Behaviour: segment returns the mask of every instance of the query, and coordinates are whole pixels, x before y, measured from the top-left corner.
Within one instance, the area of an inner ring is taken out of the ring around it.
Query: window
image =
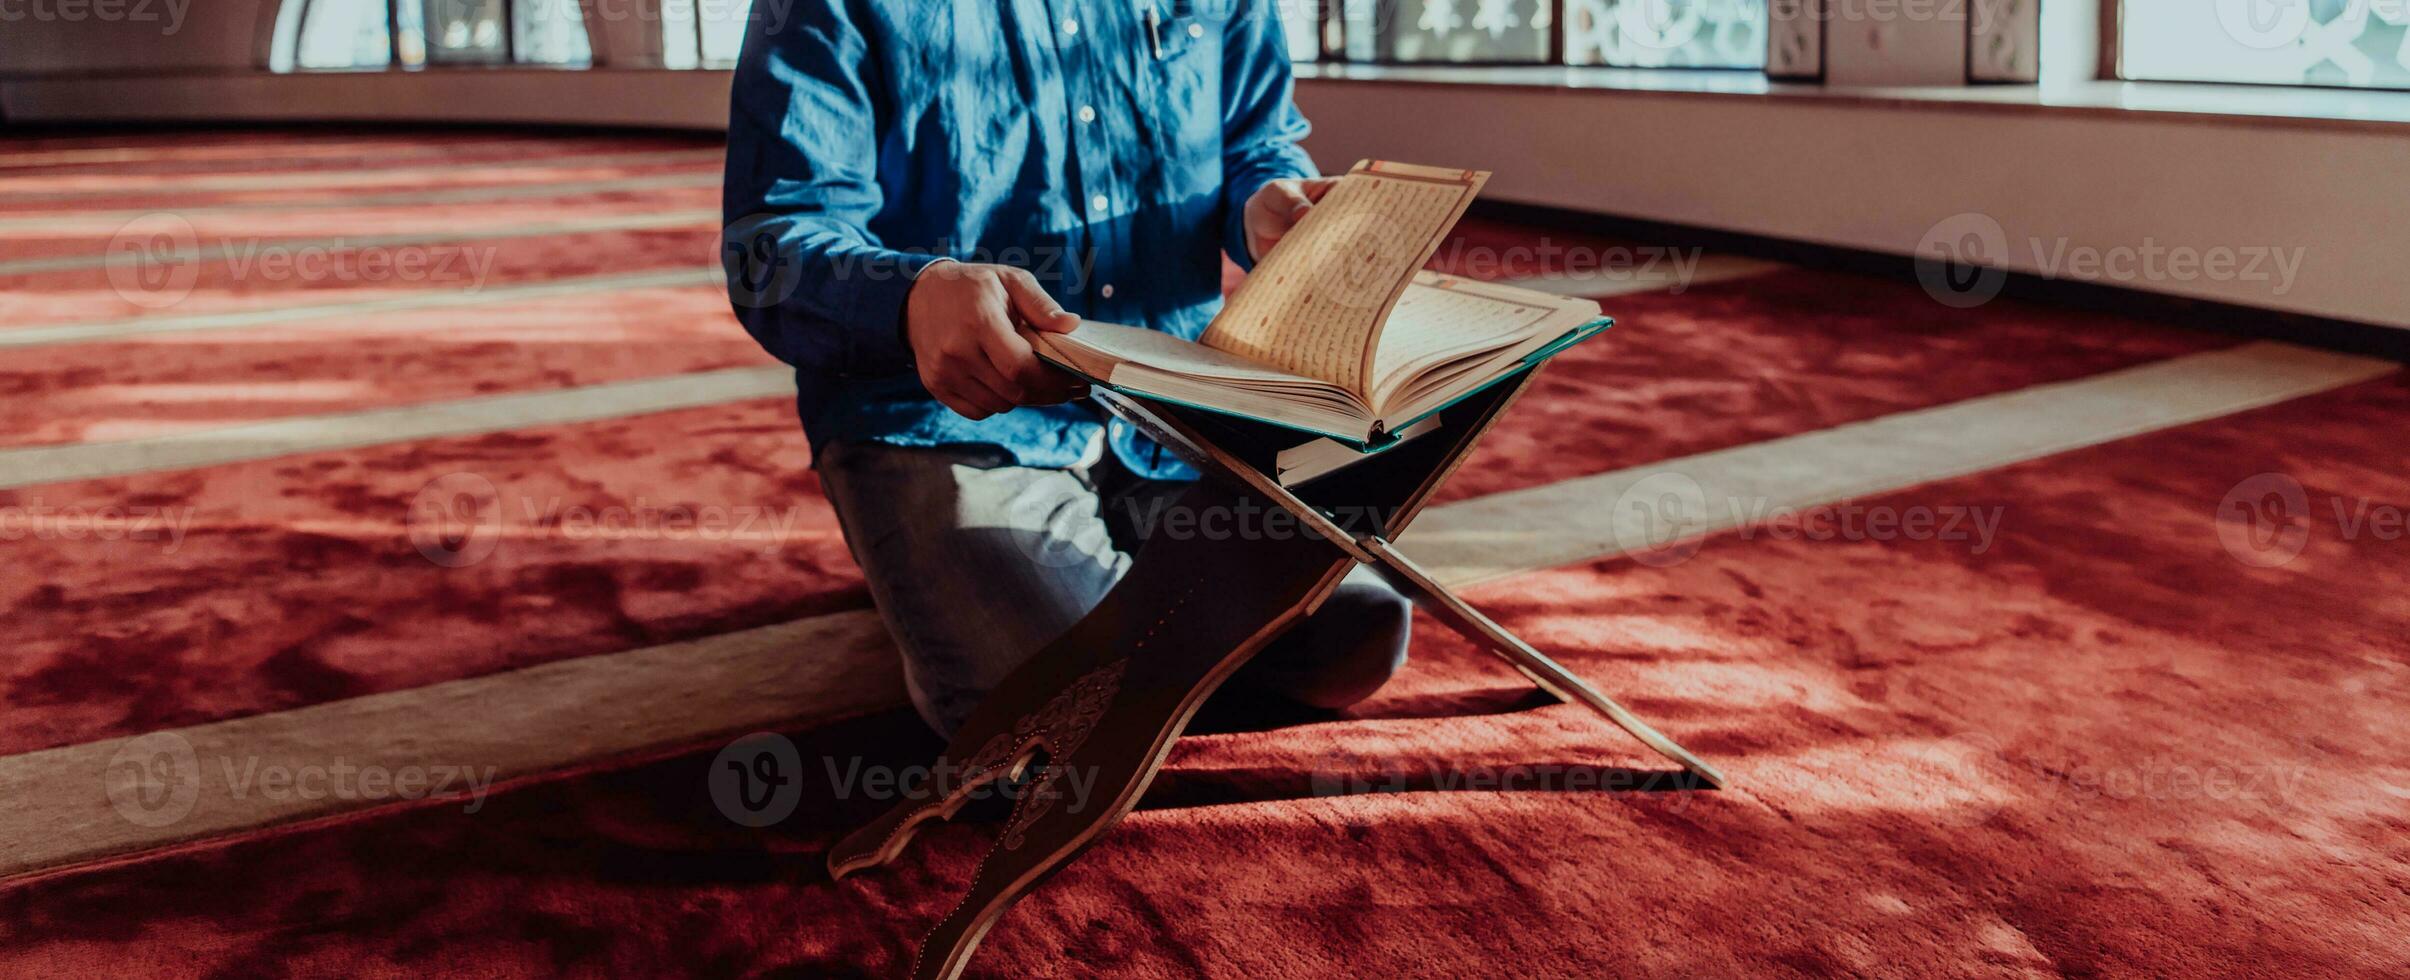
[[[1665,67],[1763,69],[1767,58],[1768,0],[1567,0],[1565,58],[1567,64],[1649,68]]]
[[[1404,0],[1389,5],[1388,16],[1378,21],[1374,31],[1379,60],[1406,63],[1544,63],[1549,57],[1557,0]]]
[[[737,61],[742,47],[752,0],[661,0],[664,66],[675,69],[731,67]]]
[[[1769,27],[1769,0],[1283,0],[1281,9],[1297,60],[1312,60],[1324,51],[1319,31],[1332,30],[1340,42],[1327,48],[1348,61],[1409,63],[1540,64],[1561,58],[1564,64],[1644,67],[1764,69]],[[1337,17],[1318,15],[1336,5]]]
[[[517,60],[523,63],[584,67],[592,64],[591,45],[579,0],[518,0],[513,6],[512,29]]]
[[[384,3],[339,3],[322,0],[304,11],[298,25],[297,67],[311,69],[385,67],[394,61],[394,40]]]
[[[591,49],[579,0],[289,0],[281,10],[278,48],[271,58],[271,68],[277,71],[525,64],[582,67],[592,64]]]
[[[504,0],[419,0],[424,5],[423,36],[426,41],[428,63],[434,64],[496,64],[509,62],[509,49],[505,33]]]
[[[1293,61],[1308,62],[1321,58],[1323,47],[1323,23],[1322,11],[1325,0],[1277,0],[1277,9],[1284,31],[1289,55]]]
[[[2410,88],[2410,0],[2124,0],[2119,42],[2123,77],[2138,80],[2194,81],[2377,88]]]

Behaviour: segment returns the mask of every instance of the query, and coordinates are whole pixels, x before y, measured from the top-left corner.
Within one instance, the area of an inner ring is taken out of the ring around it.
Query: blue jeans
[[[872,442],[833,442],[823,447],[814,464],[882,616],[901,649],[908,688],[919,714],[941,734],[949,736],[998,682],[1091,610],[1126,571],[1141,539],[1188,484],[1135,477],[1106,453],[1069,470],[1018,466],[1004,450],[985,446],[902,447]],[[1371,695],[1404,665],[1412,603],[1365,567],[1349,573],[1322,607],[1262,652],[1234,678],[1234,684],[1264,689],[1314,707],[1341,708]]]

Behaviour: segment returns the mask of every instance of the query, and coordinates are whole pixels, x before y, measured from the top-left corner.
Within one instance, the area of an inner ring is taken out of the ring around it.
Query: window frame
[[[737,59],[715,60],[709,56],[705,30],[705,4],[711,0],[692,0],[692,15],[689,19],[695,51],[695,70],[726,70],[735,66]],[[751,20],[752,8],[748,5],[743,19]]]
[[[1568,65],[1567,60],[1570,0],[1542,0],[1550,15],[1544,56],[1537,61],[1485,59],[1457,61],[1404,61],[1386,57],[1380,45],[1379,23],[1401,16],[1406,0],[1364,0],[1372,5],[1373,38],[1367,46],[1373,55],[1364,59],[1352,59],[1347,55],[1351,41],[1346,7],[1349,0],[1313,0],[1318,14],[1317,31],[1322,41],[1315,59],[1298,64],[1333,64],[1430,67],[1568,67],[1642,71],[1680,71],[1765,73],[1768,66],[1690,65],[1639,66],[1598,64]],[[1768,31],[1773,26],[1768,9]]]
[[[521,7],[525,3],[570,2],[566,0],[500,0],[501,36],[500,58],[494,59],[470,59],[443,61],[422,54],[420,64],[410,64],[403,58],[403,30],[401,4],[398,0],[382,0],[387,33],[386,62],[383,66],[310,67],[300,64],[297,55],[291,72],[351,71],[403,71],[514,68],[534,68],[564,70],[583,70],[593,67],[593,45],[592,26],[586,22],[583,4],[578,5],[580,27],[588,33],[588,62],[582,65],[523,61],[519,36]],[[313,19],[320,14],[322,5],[343,0],[286,0],[300,5],[300,12],[294,23],[294,38],[306,38]]]
[[[2128,26],[2124,23],[2128,0],[2100,0],[2100,24],[2099,79],[2103,81],[2138,85],[2237,86],[2258,89],[2281,89],[2367,94],[2410,93],[2410,80],[2389,85],[2355,85],[2300,81],[2221,80],[2193,78],[2137,78],[2128,76],[2123,47]]]

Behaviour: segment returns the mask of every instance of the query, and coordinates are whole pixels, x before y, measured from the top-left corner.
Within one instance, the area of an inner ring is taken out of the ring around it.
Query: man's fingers
[[[948,409],[973,421],[978,421],[994,414],[978,402],[960,395],[941,379],[924,376],[923,383],[932,396]]]
[[[976,384],[968,384],[948,367],[935,363],[924,363],[921,367],[920,376],[924,388],[945,407],[973,421],[978,421],[995,413],[991,394],[979,388],[974,396],[965,389],[977,389]]]
[[[928,265],[914,289],[908,311],[907,335],[919,365],[922,387],[949,409],[975,422],[1022,405],[1058,402],[1078,392],[1076,380],[1044,366],[1020,332],[1022,322],[1036,330],[1067,332],[1078,327],[1078,317],[1063,310],[1027,271],[1000,266],[945,262]]]
[[[980,389],[998,398],[1002,404],[994,410],[1002,411],[1020,403],[1023,386],[1015,377],[997,366],[983,350],[969,350],[962,353],[958,361],[950,365],[958,390],[967,395],[975,395]]]
[[[1015,269],[1002,274],[1000,278],[1013,308],[1032,328],[1048,332],[1065,333],[1075,329],[1079,322],[1078,317],[1064,310],[1028,272]]]
[[[996,392],[974,377],[958,376],[943,382],[945,389],[939,400],[974,422],[1015,408],[1013,401]]]
[[[1009,351],[1012,346],[1027,347],[1017,337],[1001,298],[993,293],[976,303],[969,323],[954,335],[954,343],[942,354],[938,367],[941,380],[958,396],[984,407],[991,413],[1006,411],[1021,402],[1022,387],[1009,370],[999,367],[994,349]]]
[[[1315,198],[1302,189],[1299,183],[1290,181],[1279,181],[1268,185],[1275,197],[1271,207],[1272,213],[1287,221],[1292,223],[1314,203]]]
[[[994,414],[950,392],[932,392],[939,402],[950,410],[971,421],[980,421]]]
[[[1015,331],[1008,330],[1003,332],[983,332],[981,346],[994,372],[1012,385],[1011,393],[1020,404],[1035,404],[1031,399],[1043,388],[1050,384],[1055,373],[1046,367],[1027,342]]]
[[[1033,356],[1034,374],[1023,379],[1023,405],[1046,405],[1057,404],[1083,396],[1087,393],[1084,381],[1068,371],[1054,367]]]
[[[1302,193],[1311,202],[1317,203],[1339,184],[1338,177],[1306,178],[1300,182]]]

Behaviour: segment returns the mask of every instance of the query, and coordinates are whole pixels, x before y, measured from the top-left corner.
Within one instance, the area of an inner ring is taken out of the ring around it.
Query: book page
[[[1085,320],[1070,334],[1032,334],[1033,344],[1066,350],[1073,355],[1087,353],[1091,358],[1076,358],[1073,362],[1100,380],[1114,382],[1113,374],[1124,364],[1136,363],[1163,372],[1238,383],[1330,387],[1325,383],[1279,370],[1164,333],[1148,329]]]
[[[1331,382],[1361,396],[1369,396],[1376,348],[1392,306],[1415,273],[1432,255],[1487,179],[1487,173],[1366,161],[1359,164],[1330,190],[1258,265],[1200,339],[1204,345],[1286,371]]]
[[[1513,346],[1526,340],[1543,327],[1561,321],[1570,310],[1584,316],[1596,316],[1595,302],[1555,296],[1425,271],[1419,274],[1398,300],[1379,339],[1372,375],[1373,403],[1377,407],[1423,372],[1466,355]]]

